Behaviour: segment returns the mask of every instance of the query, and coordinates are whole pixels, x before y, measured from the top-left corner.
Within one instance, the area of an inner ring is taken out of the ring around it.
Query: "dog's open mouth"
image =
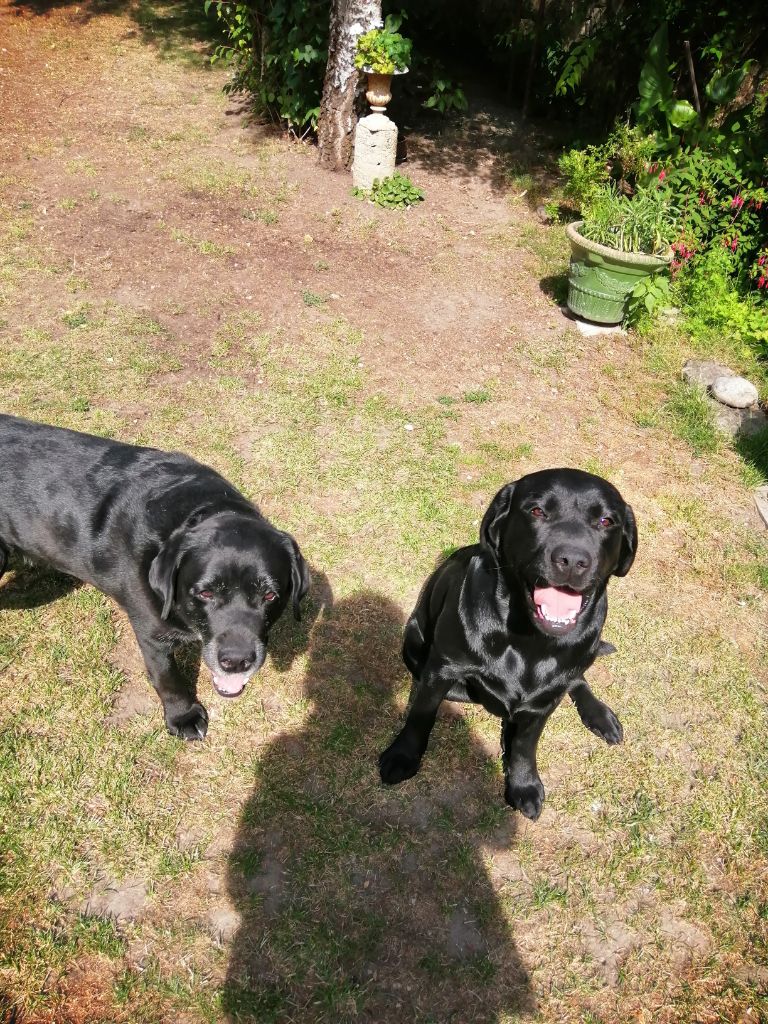
[[[251,671],[247,672],[235,673],[213,673],[213,687],[220,696],[229,698],[239,696],[244,689],[246,684],[254,673]]]
[[[537,619],[551,631],[559,633],[568,632],[576,623],[584,602],[584,595],[567,587],[546,586],[533,588],[532,597]]]

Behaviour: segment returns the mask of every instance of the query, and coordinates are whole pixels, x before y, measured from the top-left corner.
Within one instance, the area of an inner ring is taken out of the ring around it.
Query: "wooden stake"
[[[700,114],[701,110],[695,74],[690,44],[689,40],[684,40],[684,45],[686,52],[688,67],[691,80],[695,110]]]

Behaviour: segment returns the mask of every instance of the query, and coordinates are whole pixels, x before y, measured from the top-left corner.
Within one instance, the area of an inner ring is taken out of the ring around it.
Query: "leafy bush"
[[[633,290],[628,301],[625,321],[626,325],[639,329],[643,328],[651,322],[656,312],[669,304],[671,297],[670,277],[667,273],[659,272],[647,278],[640,280]]]
[[[211,62],[229,61],[234,67],[233,77],[225,87],[225,92],[249,91],[259,112],[287,125],[290,130],[297,132],[316,127],[326,62],[329,21],[327,5],[315,0],[269,0],[257,9],[252,4],[220,0],[204,0],[206,13],[212,8],[225,29],[229,41],[215,49]]]
[[[374,180],[370,192],[357,188],[353,189],[353,194],[361,198],[369,198],[377,205],[386,208],[400,208],[414,205],[424,199],[424,192],[413,184],[408,177],[395,172],[391,177]]]
[[[602,144],[570,149],[559,158],[559,168],[565,179],[564,195],[580,209],[589,199],[593,192],[598,191],[609,182],[613,182],[623,190],[631,190],[644,175],[645,170],[655,151],[655,142],[639,129],[620,122]]]
[[[437,60],[428,60],[426,63],[428,68],[429,80],[426,87],[429,94],[422,106],[435,110],[441,114],[466,110],[468,105],[465,94],[459,83],[451,79],[441,62]]]
[[[768,357],[768,304],[759,293],[740,293],[733,284],[736,273],[736,255],[728,248],[722,246],[712,248],[695,261],[691,261],[678,275],[676,288],[679,300],[686,310],[689,328],[694,337],[703,338],[713,334],[726,335],[732,340],[751,347],[764,357]]]
[[[395,25],[399,26],[401,19],[390,16],[387,20],[384,28],[375,28],[360,36],[357,42],[357,52],[355,58],[355,67],[383,74],[392,74],[398,71],[407,71],[411,57],[412,42],[395,30]]]

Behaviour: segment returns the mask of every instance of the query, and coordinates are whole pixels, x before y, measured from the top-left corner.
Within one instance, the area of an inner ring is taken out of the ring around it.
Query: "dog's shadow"
[[[59,572],[49,567],[12,560],[5,572],[0,575],[0,610],[22,610],[36,608],[53,602],[65,596],[81,586],[81,581],[76,578]]]
[[[280,734],[266,747],[256,769],[256,785],[242,812],[227,870],[228,892],[241,921],[233,940],[223,1001],[229,1020],[240,1022],[368,1020],[492,1022],[535,1009],[530,986],[483,859],[484,851],[496,843],[510,849],[516,818],[502,806],[500,779],[487,771],[489,756],[471,736],[460,715],[441,716],[432,743],[443,748],[439,759],[429,754],[421,776],[395,789],[384,788],[378,780],[376,758],[402,720],[394,697],[407,680],[400,658],[402,612],[379,593],[363,592],[334,603],[326,588],[323,610],[309,637],[304,693],[309,710],[300,727]]]

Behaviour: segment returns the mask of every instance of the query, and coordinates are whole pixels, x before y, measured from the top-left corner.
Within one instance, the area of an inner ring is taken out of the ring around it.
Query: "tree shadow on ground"
[[[469,92],[469,107],[465,112],[443,115],[423,109],[424,91],[418,93],[396,83],[394,97],[387,112],[398,125],[405,138],[404,150],[415,169],[422,165],[426,171],[467,182],[478,179],[495,191],[517,197],[534,209],[551,190],[557,179],[555,154],[565,133],[561,127],[521,120],[520,113],[481,89],[471,88]]]
[[[565,272],[560,274],[548,275],[542,278],[539,283],[541,291],[545,295],[559,306],[565,306],[568,294],[568,274]]]
[[[376,757],[402,718],[394,699],[407,679],[399,657],[403,619],[398,607],[378,593],[363,592],[334,603],[326,587],[323,612],[310,637],[304,691],[310,710],[301,728],[276,736],[259,761],[256,786],[243,810],[227,870],[227,890],[241,920],[233,944],[222,1002],[229,1019],[237,1022],[370,1020],[497,1022],[511,1014],[533,1012],[534,1003],[526,975],[483,860],[484,849],[511,847],[516,819],[503,805],[497,763],[469,733],[461,714],[441,715],[422,774],[402,787],[387,789],[378,782]]]
[[[737,451],[748,466],[757,471],[764,481],[768,481],[768,428],[765,428],[751,436],[741,434],[737,435],[734,443]]]
[[[202,0],[90,0],[84,3],[76,3],[71,0],[12,0],[12,8],[18,13],[43,16],[53,11],[70,9],[76,19],[83,23],[102,15],[120,15],[132,18],[137,25],[143,42],[155,46],[162,56],[190,59],[197,63],[223,40],[223,32],[213,13],[206,14]]]

